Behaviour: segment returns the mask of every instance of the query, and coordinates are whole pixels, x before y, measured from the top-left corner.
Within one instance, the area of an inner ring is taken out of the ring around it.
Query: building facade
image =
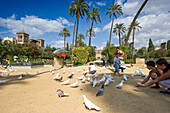
[[[96,60],[100,60],[102,57],[101,52],[102,54],[102,50],[95,50],[96,54]]]

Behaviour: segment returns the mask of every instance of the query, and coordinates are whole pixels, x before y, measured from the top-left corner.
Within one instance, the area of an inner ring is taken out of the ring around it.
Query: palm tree
[[[88,2],[87,4],[86,0],[74,0],[76,1],[72,1],[69,8],[69,14],[75,15],[76,13],[76,20],[74,20],[78,22],[77,23],[76,34],[75,47],[77,47],[77,39],[78,31],[79,19],[79,15],[82,19],[85,14],[86,12],[86,15],[89,11],[88,7],[89,8]]]
[[[65,38],[71,35],[68,29],[67,28],[63,28],[63,29],[59,34],[60,36],[64,36],[64,50],[65,48]]]
[[[138,16],[148,1],[149,0],[145,0],[144,2],[136,14],[132,22],[128,32],[127,37],[125,41],[125,46],[127,46],[127,45],[131,31],[134,24]]]
[[[119,5],[116,3],[115,5],[114,1],[111,5],[111,8],[108,8],[106,9],[110,11],[106,12],[106,15],[109,14],[111,19],[112,14],[113,16],[111,26],[110,34],[109,43],[109,47],[111,44],[111,38],[113,25],[114,19],[114,17],[117,18],[116,13],[120,15],[123,14],[121,5]]]
[[[124,23],[117,24],[117,22],[114,28],[113,33],[116,33],[116,36],[118,33],[119,39],[119,46],[121,46],[121,33],[123,35],[124,32],[125,34],[126,28],[124,25]]]
[[[85,36],[90,36],[90,32],[91,28],[89,28],[85,34],[87,35]],[[92,29],[91,34],[91,36],[95,37],[95,33],[94,29]]]
[[[137,29],[139,32],[139,28],[143,28],[138,24],[141,24],[137,21],[136,20],[133,26],[133,33],[132,46],[132,59],[134,59],[133,51],[134,47],[134,40],[135,30]]]
[[[101,24],[100,15],[100,10],[99,12],[98,8],[93,8],[91,12],[90,11],[86,17],[87,18],[87,22],[88,22],[90,18],[92,22],[90,29],[89,38],[89,47],[91,47],[91,35],[93,27],[94,21],[95,21],[97,25],[97,19]]]
[[[81,43],[82,39],[85,40],[85,36],[83,34],[79,34],[78,38],[79,40],[79,47],[81,47]]]

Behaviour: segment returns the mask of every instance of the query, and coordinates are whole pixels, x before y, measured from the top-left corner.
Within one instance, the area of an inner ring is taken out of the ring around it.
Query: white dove
[[[81,80],[84,78],[84,75],[83,75],[80,77],[77,78]]]
[[[97,77],[97,73],[96,73],[93,74],[95,79]]]
[[[17,72],[17,70],[14,71]]]
[[[62,85],[66,85],[69,84],[69,80],[71,79],[69,79],[63,82],[61,82]]]
[[[26,75],[30,75],[27,71],[26,74]]]
[[[60,74],[61,73],[54,74],[57,75],[53,77],[54,80],[58,79]]]
[[[51,72],[52,72],[51,68],[50,71]]]
[[[85,76],[82,80],[82,83],[85,83],[85,79],[86,81]]]
[[[124,80],[127,81],[127,75],[124,74],[123,77]]]
[[[59,89],[57,91],[57,95],[60,97],[69,96],[69,94],[63,92],[63,90]]]
[[[19,80],[22,79],[22,76],[19,76],[18,78]]]
[[[82,70],[80,69],[76,71],[80,72]]]
[[[104,84],[105,86],[109,85],[110,82],[116,82],[110,78],[107,78],[107,79]]]
[[[4,73],[9,72],[5,69],[6,70],[2,71]]]
[[[54,72],[54,71],[51,72],[53,76]]]
[[[94,104],[89,100],[87,99],[85,95],[82,95],[82,96],[84,99],[84,103],[85,105],[89,110],[94,109],[98,111],[102,110],[99,108],[101,107],[99,107]]]
[[[13,72],[13,69],[8,69],[12,72]]]
[[[6,77],[9,77],[10,73],[8,73],[4,76]]]
[[[0,80],[0,84],[7,83],[4,81]]]
[[[108,75],[104,73],[104,76],[108,78],[113,78],[110,73],[109,75]]]
[[[93,82],[93,87],[95,87],[97,83],[96,77],[95,80]]]
[[[84,72],[85,71],[85,67],[83,67]]]
[[[120,88],[121,89],[123,85],[124,80],[122,80],[121,83],[116,86],[116,88]]]
[[[78,79],[76,82],[70,85],[70,87],[78,87]]]
[[[103,75],[102,79],[99,80],[100,84],[101,83],[105,81],[106,77]]]
[[[65,73],[65,69],[64,71],[61,72],[64,73]]]
[[[134,78],[134,76],[135,75],[131,74],[131,77]]]

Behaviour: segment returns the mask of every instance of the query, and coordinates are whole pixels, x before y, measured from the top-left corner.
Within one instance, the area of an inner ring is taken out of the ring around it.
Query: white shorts
[[[160,80],[159,84],[166,88],[170,88],[170,79],[165,80],[161,81]]]

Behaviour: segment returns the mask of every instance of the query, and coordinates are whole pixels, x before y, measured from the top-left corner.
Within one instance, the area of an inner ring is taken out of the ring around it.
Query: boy
[[[117,71],[119,75],[119,70],[120,60],[119,55],[116,51],[114,61],[114,63],[115,70],[114,75]]]
[[[137,82],[137,86],[138,85],[141,87],[147,87],[158,82],[159,82],[159,84],[163,86],[169,90],[161,91],[159,92],[165,94],[170,95],[170,64],[168,64],[168,63],[164,58],[160,58],[156,63],[157,67],[161,70],[163,71],[163,75],[162,75],[151,82],[149,82],[149,83],[145,85],[140,83],[141,82]]]
[[[89,69],[89,73],[93,74],[96,73],[96,69],[97,70],[94,64],[92,63],[90,63]]]
[[[5,68],[5,70],[8,66],[11,67],[10,62],[10,60],[8,59],[6,60],[7,64]]]
[[[148,61],[147,63],[146,61],[147,68],[152,71],[149,72],[149,74],[146,79],[144,79],[141,83],[141,84],[145,84],[151,77],[153,81],[154,80],[156,79],[156,78],[161,76],[162,71],[156,67],[155,66],[155,62],[153,61]],[[152,88],[160,88],[159,84],[157,83],[155,83],[155,86],[150,87]],[[137,86],[138,86],[138,85],[137,84]]]

